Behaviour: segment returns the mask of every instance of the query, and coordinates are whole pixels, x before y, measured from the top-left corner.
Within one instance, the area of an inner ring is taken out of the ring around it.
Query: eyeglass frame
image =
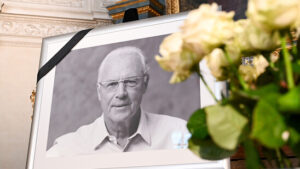
[[[129,86],[125,83],[123,83],[127,80],[131,80],[129,79],[134,78],[134,80],[136,80],[144,78],[144,82],[145,80],[146,82],[145,77],[148,77],[148,74],[144,73],[146,74],[144,74],[140,76],[135,76],[124,78],[122,80],[122,78],[118,80],[111,80],[107,81],[97,82],[98,86],[101,86],[106,90],[111,92],[116,91],[119,87],[120,82],[122,82],[126,88],[128,87],[133,89],[134,88],[138,85],[138,83],[134,86]],[[111,90],[108,89],[107,86],[106,86],[102,83],[109,83],[111,82],[117,82],[117,85],[115,89]]]

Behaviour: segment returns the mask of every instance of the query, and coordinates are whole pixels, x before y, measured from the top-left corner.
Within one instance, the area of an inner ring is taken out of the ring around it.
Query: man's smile
[[[113,107],[125,107],[131,105],[131,103],[123,103],[121,104],[115,104],[111,106]]]

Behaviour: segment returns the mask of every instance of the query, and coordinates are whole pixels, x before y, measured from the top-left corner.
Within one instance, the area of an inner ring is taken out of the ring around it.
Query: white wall
[[[0,169],[20,169],[25,167],[27,148],[29,138],[31,121],[32,109],[29,97],[35,86],[35,78],[38,66],[39,58],[40,48],[19,47],[0,45],[0,111]]]

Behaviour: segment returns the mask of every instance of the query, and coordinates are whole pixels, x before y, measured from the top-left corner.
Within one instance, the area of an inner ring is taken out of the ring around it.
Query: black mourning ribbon
[[[42,78],[57,65],[57,64],[61,62],[65,57],[72,49],[88,32],[92,30],[93,29],[88,29],[77,32],[64,46],[64,47],[59,50],[46,64],[42,66],[38,72],[37,77],[37,84],[41,78]],[[132,8],[127,10],[126,9],[123,22],[128,22],[132,21],[139,20],[137,8]]]
[[[93,29],[87,29],[78,32],[63,46],[64,47],[60,49],[46,64],[42,66],[38,72],[37,77],[37,84],[41,78],[42,78],[57,65],[61,61],[65,58],[65,57],[72,49],[87,33]]]

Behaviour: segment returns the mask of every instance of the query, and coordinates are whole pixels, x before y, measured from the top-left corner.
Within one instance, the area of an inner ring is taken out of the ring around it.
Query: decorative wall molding
[[[32,37],[22,37],[14,36],[4,35],[0,35],[0,46],[4,46],[19,47],[24,47],[37,48],[41,48],[42,42],[42,38]]]
[[[96,20],[88,21],[84,20],[66,19],[52,18],[20,16],[5,14],[0,14],[0,34],[13,35],[23,36],[42,37],[52,36],[60,34],[63,34],[89,28],[106,25],[110,24],[110,21],[106,20]]]
[[[0,44],[9,44],[17,42],[24,46],[36,45],[40,45],[42,38],[52,36],[74,32],[85,29],[108,25],[111,24],[111,20],[90,20],[70,19],[54,18],[48,17],[28,16],[20,15],[4,14],[0,14]],[[27,44],[32,42],[34,44]]]
[[[0,44],[3,45],[23,46],[40,47],[43,38],[45,37],[68,33],[90,28],[107,25],[112,23],[105,5],[109,3],[108,0],[0,0],[0,4],[4,4],[1,10],[0,17]]]
[[[120,2],[120,0],[95,0],[97,1],[101,1],[102,5],[105,7],[112,5],[118,2]]]
[[[7,2],[13,2],[26,3],[35,4],[48,5],[61,6],[77,8],[82,8],[85,2],[85,0],[4,0]]]
[[[4,3],[3,13],[18,14],[30,15],[43,16],[47,16],[65,18],[88,19],[92,20],[95,19],[110,19],[107,9],[104,7],[109,4],[108,0],[0,0],[0,2]]]
[[[111,21],[107,20],[91,20],[91,21],[72,19],[50,18],[31,16],[12,15],[8,14],[0,14],[0,34],[13,35],[21,36],[44,37],[51,36],[73,32],[84,29],[96,27],[110,24]]]

